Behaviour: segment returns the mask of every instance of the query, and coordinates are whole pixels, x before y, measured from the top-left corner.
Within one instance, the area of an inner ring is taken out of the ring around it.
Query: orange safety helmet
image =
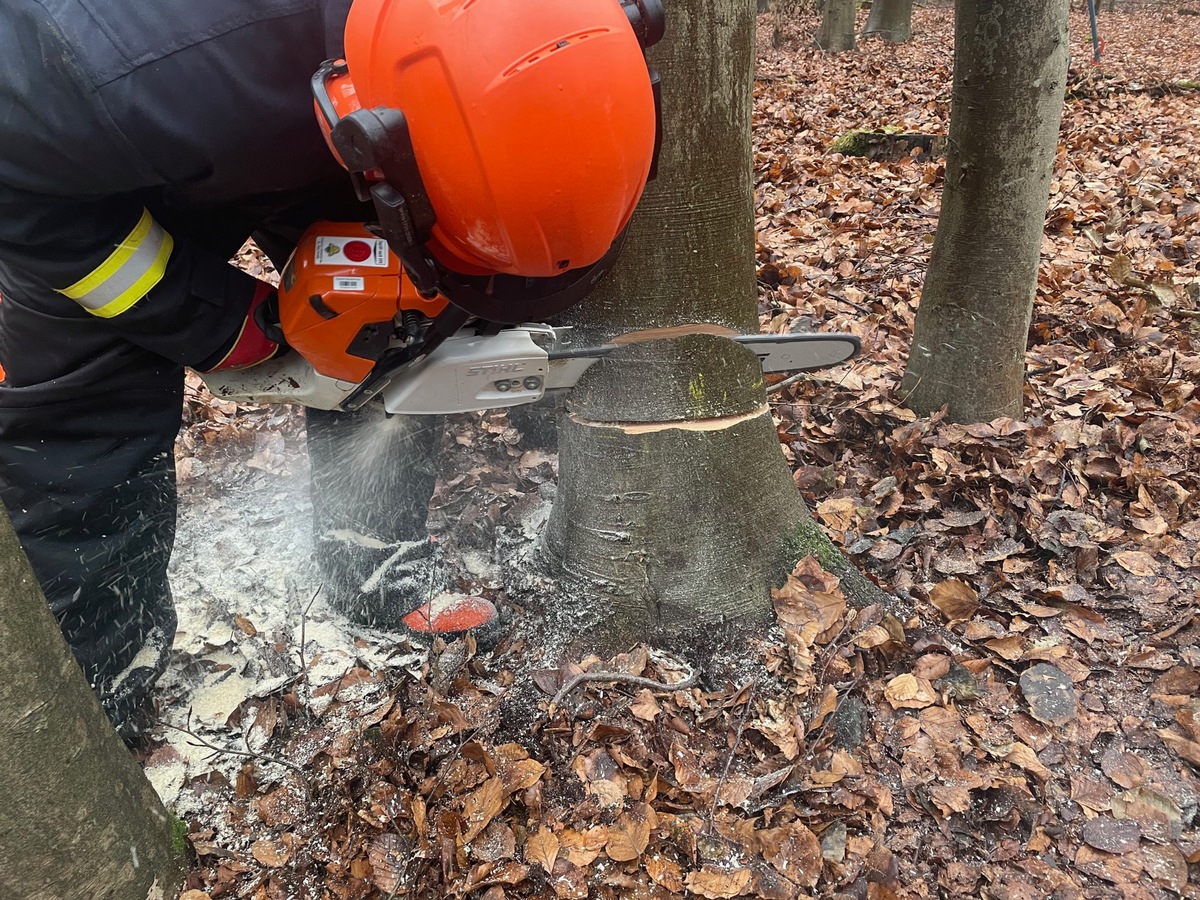
[[[500,322],[517,322],[552,314],[578,301],[613,262],[625,229],[658,156],[660,123],[657,77],[647,66],[643,50],[663,36],[662,0],[354,0],[346,25],[346,59],[327,62],[313,78],[318,117],[331,149],[355,176],[361,197],[374,199],[383,236],[387,237],[421,292],[439,292],[469,313]]]

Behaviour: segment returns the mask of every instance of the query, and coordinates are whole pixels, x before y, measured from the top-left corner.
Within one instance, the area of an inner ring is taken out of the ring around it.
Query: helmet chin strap
[[[627,228],[619,233],[603,257],[589,266],[573,269],[555,277],[529,278],[511,275],[467,276],[438,266],[440,293],[452,304],[482,319],[501,324],[518,324],[550,318],[583,301],[616,262],[627,234]]]

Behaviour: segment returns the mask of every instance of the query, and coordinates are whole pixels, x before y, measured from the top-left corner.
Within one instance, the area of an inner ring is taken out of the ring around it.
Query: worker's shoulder
[[[171,55],[223,37],[252,25],[283,17],[315,13],[324,5],[322,0],[153,0],[0,0],[0,7],[11,4],[40,7],[46,27],[56,31],[96,88],[111,83],[140,68],[151,65]]]

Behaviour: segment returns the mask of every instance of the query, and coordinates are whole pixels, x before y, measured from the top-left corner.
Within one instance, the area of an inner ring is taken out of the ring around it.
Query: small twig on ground
[[[766,391],[767,395],[777,393],[794,384],[809,377],[809,372],[799,372],[775,384],[767,386]]]
[[[668,683],[626,673],[607,671],[583,672],[573,677],[561,687],[551,700],[548,709],[549,714],[553,715],[560,703],[581,684],[592,682],[609,682],[627,684],[664,692],[673,692],[693,687],[699,682],[699,673],[695,667],[688,665],[689,673],[684,679],[675,683]]]
[[[432,610],[431,606],[437,582],[436,577],[440,561],[439,547],[436,537],[429,535],[428,540],[431,547],[430,567],[426,593],[426,601],[423,608],[427,610],[422,616],[425,626],[429,632],[429,642],[426,655],[426,676],[432,678],[434,667],[434,649],[437,642],[437,636],[432,624]]]
[[[742,740],[745,724],[750,712],[758,685],[757,679],[751,679],[750,686],[739,721],[735,739],[726,760],[716,786],[707,821],[707,831],[712,832],[713,825],[721,791],[726,781],[730,768],[740,746]]]
[[[809,742],[811,747],[819,746],[826,733],[830,720],[837,716],[845,702],[850,698],[863,681],[864,677],[860,676],[847,685],[843,690],[839,691],[839,695],[833,711],[823,719],[819,731],[813,740]]]
[[[433,787],[425,796],[426,801],[435,802],[435,796],[444,784],[449,772],[449,766],[444,766],[445,763],[454,761],[462,751],[463,747],[472,740],[485,727],[481,724],[459,732],[457,746],[451,751],[434,760],[431,754],[431,761],[444,770]]]
[[[225,754],[254,759],[268,763],[278,764],[294,771],[302,776],[305,776],[304,770],[300,767],[283,759],[250,751],[242,751],[229,748],[220,747],[208,741],[189,729],[166,722],[160,722],[166,727],[185,734],[195,742],[194,746],[201,746],[220,754]]]
[[[306,632],[306,626],[307,618],[313,604],[321,592],[321,586],[318,586],[301,614],[299,655],[300,669],[298,680],[303,682],[307,695],[303,700],[302,707],[307,711],[311,697],[307,675]]]

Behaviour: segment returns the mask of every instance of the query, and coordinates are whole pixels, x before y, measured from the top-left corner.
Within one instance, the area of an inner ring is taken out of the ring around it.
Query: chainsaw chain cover
[[[447,339],[434,353],[414,363],[382,391],[385,411],[397,414],[444,414],[514,406],[538,401],[544,394],[549,367],[548,352],[535,342],[529,329],[519,328],[482,336],[461,333]]]

